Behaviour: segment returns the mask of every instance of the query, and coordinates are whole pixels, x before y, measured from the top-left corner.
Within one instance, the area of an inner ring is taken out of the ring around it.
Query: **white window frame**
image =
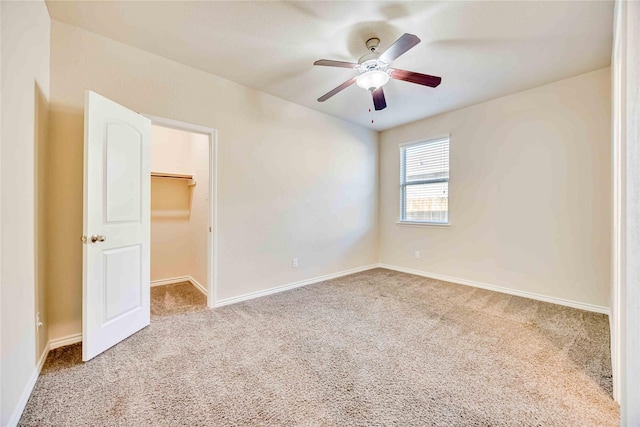
[[[406,208],[405,193],[405,188],[409,185],[423,184],[427,182],[416,182],[409,184],[404,183],[405,172],[402,168],[403,163],[407,163],[402,161],[403,149],[412,146],[426,144],[445,139],[449,139],[449,160],[450,162],[450,154],[451,140],[450,133],[418,140],[399,144],[399,161],[400,173],[399,177],[400,181],[399,190],[399,219],[396,224],[404,226],[435,227],[449,227],[451,224],[451,214],[448,202],[447,217],[449,221],[424,221],[406,220],[402,218],[406,216],[405,212]],[[451,167],[449,162],[449,177],[445,180],[429,180],[428,182],[447,182],[448,191],[447,192],[450,196],[449,186],[451,175]]]

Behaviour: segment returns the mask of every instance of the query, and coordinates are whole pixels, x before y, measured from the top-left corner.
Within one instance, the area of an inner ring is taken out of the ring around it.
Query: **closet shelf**
[[[178,174],[174,173],[156,172],[151,172],[151,177],[167,178],[188,180],[187,186],[192,186],[196,184],[196,182],[193,175],[191,174]]]

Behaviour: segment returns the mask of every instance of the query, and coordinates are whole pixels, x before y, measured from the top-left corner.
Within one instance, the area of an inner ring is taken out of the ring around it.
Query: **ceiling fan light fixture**
[[[429,87],[437,87],[443,80],[439,77],[389,67],[393,61],[418,44],[420,40],[417,36],[406,33],[399,38],[382,54],[378,54],[379,39],[374,37],[366,41],[366,46],[370,53],[360,58],[357,63],[322,59],[314,62],[315,65],[355,69],[360,74],[348,80],[319,98],[317,102],[323,102],[355,83],[360,87],[371,92],[375,111],[384,110],[387,106],[384,92],[382,88],[391,78]]]
[[[370,91],[374,91],[379,88],[386,84],[389,80],[389,76],[387,72],[380,70],[371,70],[361,74],[356,78],[356,82],[358,86],[362,88]]]

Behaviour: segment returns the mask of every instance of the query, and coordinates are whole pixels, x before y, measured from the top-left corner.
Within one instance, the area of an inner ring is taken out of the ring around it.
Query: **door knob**
[[[103,235],[97,235],[95,234],[91,236],[91,242],[93,243],[100,242],[104,242],[106,239],[107,238]]]

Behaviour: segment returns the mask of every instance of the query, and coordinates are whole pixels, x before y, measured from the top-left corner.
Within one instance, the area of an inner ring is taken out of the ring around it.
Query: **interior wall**
[[[49,128],[49,114],[48,87],[46,95],[37,85],[35,91],[35,175],[35,209],[36,213],[35,234],[36,265],[35,274],[36,286],[35,290],[36,298],[36,328],[37,332],[36,353],[40,357],[46,349],[49,341],[47,296],[48,290],[48,243],[44,237],[48,232],[47,195],[48,175],[49,171],[48,162],[49,140],[48,136]],[[41,325],[37,326],[39,321]]]
[[[209,228],[209,147],[209,136],[203,134],[191,133],[190,137],[192,158],[193,172],[196,181],[196,185],[192,189],[192,200],[189,226],[190,224],[190,247],[192,252],[190,259],[190,276],[205,289],[207,288],[207,263]]]
[[[614,217],[612,311],[612,351],[614,395],[620,403],[621,426],[640,426],[640,338],[640,243],[640,137],[640,2],[616,1],[614,43],[612,59],[613,79],[613,150],[614,201],[613,206]]]
[[[377,261],[377,134],[373,131],[323,114],[66,24],[53,21],[51,32],[51,83],[50,124],[52,173],[49,211],[52,220],[49,239],[56,248],[51,251],[50,336],[55,338],[79,333],[81,329],[82,253],[79,237],[82,233],[83,91],[90,89],[136,111],[213,128],[218,130],[217,204],[217,299],[222,300],[287,284],[370,265]],[[292,268],[292,257],[299,258],[299,268]],[[309,88],[311,97],[317,95]]]
[[[151,212],[150,253],[151,265],[150,274],[151,282],[165,280],[189,275],[190,268],[191,246],[190,232],[191,190],[187,185],[185,180],[153,177],[151,181]]]
[[[150,250],[151,260],[150,276],[152,282],[190,275],[191,258],[192,254],[190,217],[192,209],[192,196],[193,188],[187,185],[187,180],[153,177],[151,181],[151,231],[150,236],[151,246]],[[157,126],[151,126],[151,171],[156,172],[183,174],[192,174],[192,155],[190,134],[179,130]]]
[[[188,174],[192,173],[191,133],[167,127],[152,125],[151,130],[151,168],[152,172],[169,172],[179,174]]]
[[[602,309],[609,308],[611,227],[611,120],[610,69],[606,68],[382,132],[380,148],[380,262],[402,268],[596,306]],[[396,224],[399,218],[399,143],[451,133],[450,158],[450,227],[405,226]],[[414,259],[415,250],[421,251],[421,259]]]
[[[151,281],[161,281],[188,276],[192,278],[205,289],[207,288],[207,265],[209,226],[209,135],[183,131],[165,127],[152,125],[151,150],[151,170],[157,172],[193,175],[196,184],[192,186],[187,185],[188,180],[154,177],[151,181]]]
[[[43,267],[36,255],[44,253],[35,243],[44,241],[36,230],[44,225],[37,214],[42,201],[41,194],[36,192],[37,184],[41,182],[40,157],[36,161],[36,153],[45,149],[47,129],[47,108],[49,90],[50,19],[44,2],[4,2],[0,3],[1,27],[0,45],[1,67],[1,79],[0,184],[1,199],[0,218],[0,258],[2,262],[0,294],[0,338],[1,342],[0,393],[0,426],[15,424],[37,377],[37,363],[44,351],[47,342],[46,317],[42,318],[46,325],[37,331],[35,317],[45,295],[43,281],[36,283],[36,270],[39,275]]]

